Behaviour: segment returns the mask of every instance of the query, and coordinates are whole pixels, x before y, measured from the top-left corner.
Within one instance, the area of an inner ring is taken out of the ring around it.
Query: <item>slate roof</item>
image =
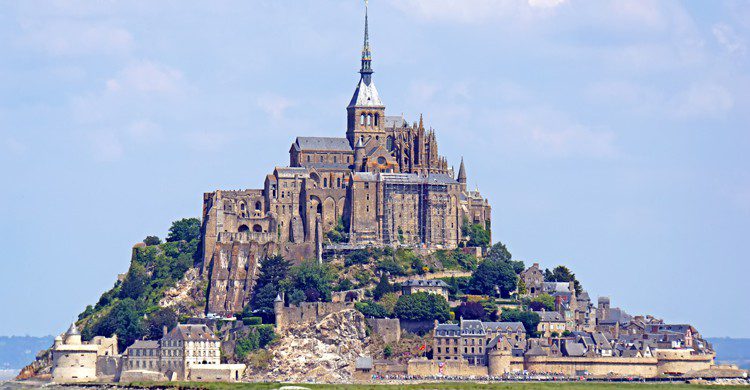
[[[526,350],[525,356],[547,356],[547,354],[539,345],[535,344],[527,351]]]
[[[384,121],[385,128],[398,128],[405,127],[407,124],[406,120],[401,116],[386,116],[385,119],[385,123]]]
[[[194,341],[219,341],[218,337],[204,324],[179,324],[174,328],[162,339],[171,340]]]
[[[586,349],[583,344],[575,342],[571,340],[564,340],[564,349],[567,356],[571,356],[578,357],[584,356],[586,353]]]
[[[436,332],[438,336],[460,336],[460,328],[458,324],[439,324],[436,328]]]
[[[540,318],[540,322],[564,322],[564,320],[562,316],[559,312],[551,311],[544,311],[542,312],[537,312]]]
[[[356,88],[348,107],[362,106],[367,107],[383,107],[383,104],[373,81],[370,81],[369,85],[361,78]]]
[[[432,173],[434,174],[429,174],[427,177],[427,182],[430,184],[456,184],[458,183],[455,179],[450,176],[446,174],[440,173]]]
[[[523,323],[519,322],[483,322],[485,329],[492,329],[493,331],[498,329],[502,332],[507,332],[509,328],[514,332],[526,332]]]
[[[132,345],[127,348],[127,351],[134,349],[157,349],[159,346],[159,342],[154,340],[136,340]]]
[[[319,170],[350,170],[350,165],[345,163],[321,163],[303,163],[305,166]]]
[[[447,288],[450,286],[445,282],[438,279],[411,279],[403,282],[402,285],[404,287],[421,287],[425,286],[438,287],[442,287]]]
[[[293,145],[294,148],[299,151],[328,151],[351,152],[352,149],[347,138],[343,137],[297,137]]]
[[[543,286],[545,291],[548,292],[569,292],[569,288],[570,286],[568,282],[544,282]]]

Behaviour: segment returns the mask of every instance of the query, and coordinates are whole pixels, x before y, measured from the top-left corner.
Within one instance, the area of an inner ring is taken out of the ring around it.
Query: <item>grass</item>
[[[643,389],[653,390],[666,389],[670,390],[685,389],[717,389],[738,388],[747,389],[747,386],[729,386],[677,383],[611,383],[589,382],[517,382],[511,383],[507,382],[489,383],[465,382],[446,382],[403,384],[292,384],[266,383],[214,383],[180,382],[167,383],[163,382],[153,383],[132,383],[129,387],[155,389],[195,389],[218,390],[263,390],[278,389],[283,386],[297,386],[312,389],[342,389],[365,390],[455,390],[474,389],[497,390],[552,390],[556,389],[575,390],[579,389],[588,390],[605,388],[612,389]]]

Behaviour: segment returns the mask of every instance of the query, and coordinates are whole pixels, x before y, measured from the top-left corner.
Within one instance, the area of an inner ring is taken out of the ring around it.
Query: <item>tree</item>
[[[365,317],[378,318],[383,318],[387,317],[387,311],[382,306],[377,303],[370,300],[366,300],[364,301],[355,303],[355,308],[362,313]]]
[[[161,240],[156,236],[147,236],[142,242],[148,246],[158,245],[161,244]]]
[[[260,271],[250,302],[249,307],[244,308],[243,316],[259,315],[263,321],[269,323],[274,322],[274,300],[281,291],[280,284],[287,277],[291,264],[280,255],[263,258],[260,262]]]
[[[393,316],[394,310],[399,298],[398,294],[394,292],[389,293],[385,294],[377,301],[386,311],[388,317]]]
[[[478,302],[462,302],[455,310],[455,314],[457,318],[483,320],[486,316],[485,308]]]
[[[305,301],[323,301],[330,302],[333,284],[335,276],[328,264],[320,264],[315,261],[305,261],[299,265],[291,267],[287,279],[285,283],[289,290],[295,290],[302,291],[305,295]]]
[[[177,316],[174,310],[170,308],[161,308],[149,314],[146,319],[145,324],[146,338],[153,340],[159,340],[163,335],[163,329],[166,325],[167,329],[173,329],[177,324]]]
[[[555,299],[548,294],[541,294],[531,300],[530,306],[532,310],[539,311],[543,309],[550,311],[555,310]]]
[[[524,279],[519,277],[518,279],[517,290],[518,294],[520,295],[524,295],[528,293],[528,292]]]
[[[578,280],[576,279],[575,274],[570,271],[567,267],[561,265],[556,267],[551,271],[545,268],[545,273],[544,277],[546,282],[573,282],[576,294],[580,294],[582,291],[582,287]]]
[[[504,310],[501,315],[501,321],[506,322],[519,322],[523,323],[526,332],[529,337],[533,337],[536,335],[536,331],[540,318],[538,314],[534,312],[511,309],[512,310]]]
[[[200,220],[196,218],[185,218],[180,220],[173,222],[170,228],[166,241],[169,242],[174,242],[183,241],[189,242],[195,239],[200,239],[200,229],[201,227]]]
[[[462,234],[469,237],[469,241],[465,245],[472,247],[487,247],[490,243],[490,232],[481,224],[469,224],[466,220],[462,228]]]
[[[495,290],[499,289],[501,297],[508,297],[510,292],[515,290],[517,281],[517,276],[509,263],[500,261],[486,260],[479,265],[472,275],[470,286],[472,290],[481,294],[496,295]]]
[[[491,248],[486,257],[486,260],[490,260],[501,261],[509,263],[517,274],[520,274],[525,268],[523,261],[512,261],[512,254],[508,250],[506,246],[501,242],[496,242]]]
[[[380,300],[382,296],[388,293],[393,292],[397,289],[389,283],[388,278],[383,272],[381,274],[379,282],[376,286],[373,291],[373,296],[375,300]]]
[[[398,299],[394,309],[394,313],[399,319],[413,321],[429,321],[436,320],[444,322],[450,319],[450,309],[448,304],[444,297],[440,295],[423,292],[403,295]]]
[[[133,262],[121,286],[119,296],[121,299],[130,298],[137,301],[145,292],[150,279],[143,265]]]
[[[143,311],[136,302],[130,298],[126,298],[115,303],[110,311],[98,321],[94,325],[92,331],[94,336],[101,336],[110,337],[116,333],[118,337],[118,346],[120,350],[123,350],[137,339],[142,337],[145,333],[141,322],[143,315]]]

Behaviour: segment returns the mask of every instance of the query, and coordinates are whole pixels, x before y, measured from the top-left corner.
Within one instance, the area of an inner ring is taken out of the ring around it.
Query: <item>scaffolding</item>
[[[448,187],[447,183],[431,182],[427,177],[414,174],[385,173],[380,175],[383,187],[384,208],[383,213],[383,243],[388,244],[417,244],[428,247],[445,244],[448,240],[445,220],[447,208],[449,204]],[[409,231],[410,235],[406,237],[404,232],[398,233],[404,219],[403,212],[400,216],[398,208],[402,209],[408,199],[412,199],[415,203],[413,216],[416,227],[416,232]],[[433,231],[433,219],[436,215],[441,223]],[[402,243],[400,235],[404,235]]]

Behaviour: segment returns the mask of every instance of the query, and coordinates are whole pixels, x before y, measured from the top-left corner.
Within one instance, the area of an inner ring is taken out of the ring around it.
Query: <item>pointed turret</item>
[[[457,180],[460,184],[463,191],[467,190],[466,189],[466,185],[467,179],[464,162],[463,158],[462,156],[457,179]]]

